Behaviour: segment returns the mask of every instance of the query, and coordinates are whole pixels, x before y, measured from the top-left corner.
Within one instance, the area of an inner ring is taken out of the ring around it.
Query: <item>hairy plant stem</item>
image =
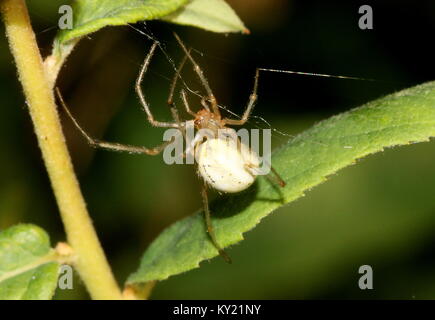
[[[0,0],[1,9],[11,50],[15,60],[20,80],[22,84],[37,138],[59,208],[61,216],[66,232],[68,242],[74,251],[76,258],[74,265],[93,299],[121,299],[122,296],[109,266],[94,229],[75,175],[60,123],[54,98],[50,76],[46,74],[43,63],[30,22],[26,5],[24,0]]]

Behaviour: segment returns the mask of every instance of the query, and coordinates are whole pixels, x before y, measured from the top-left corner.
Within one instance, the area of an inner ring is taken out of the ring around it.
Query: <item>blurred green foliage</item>
[[[215,259],[188,273],[173,277],[157,285],[152,298],[241,298],[273,299],[301,298],[433,298],[435,290],[435,205],[433,193],[435,186],[434,141],[386,151],[365,159],[342,171],[298,201],[281,209],[266,219],[239,244],[228,250],[235,262],[229,266],[219,259]],[[357,28],[359,2],[339,2],[268,0],[248,1],[229,1],[251,31],[251,36],[214,34],[195,29],[154,22],[136,26],[161,40],[170,56],[178,60],[182,53],[170,33],[174,29],[187,43],[204,54],[196,54],[220,102],[240,115],[250,93],[255,66],[376,78],[380,82],[352,81],[262,73],[255,115],[265,118],[273,128],[291,134],[296,134],[320,120],[388,93],[433,79],[433,56],[427,34],[433,34],[435,13],[433,1],[414,3],[403,1],[374,3],[375,30],[363,31]],[[193,167],[164,165],[161,157],[145,157],[91,150],[62,114],[65,132],[91,215],[118,280],[122,283],[137,266],[143,250],[169,224],[195,211],[201,205],[197,177]],[[73,112],[90,133],[108,140],[150,146],[160,143],[162,131],[150,127],[140,109],[133,87],[136,74],[150,44],[146,37],[127,27],[105,29],[82,41],[74,51],[61,72],[59,84]],[[40,155],[6,40],[3,36],[0,41],[0,229],[20,222],[35,223],[49,232],[53,244],[64,239],[63,229]],[[157,118],[170,119],[165,105],[172,70],[161,51],[153,62],[143,87]],[[65,2],[28,0],[29,8],[42,52],[47,55],[56,30],[57,7]],[[360,291],[357,285],[359,265],[370,264],[374,270],[374,290]],[[77,278],[74,291],[58,290],[57,299],[67,299],[88,297]],[[192,73],[188,69],[182,78],[194,88],[198,87]],[[275,144],[283,143],[287,138],[276,132]],[[254,118],[250,125],[268,126]]]

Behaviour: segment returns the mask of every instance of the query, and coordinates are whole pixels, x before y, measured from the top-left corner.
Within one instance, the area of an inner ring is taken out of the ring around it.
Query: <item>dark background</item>
[[[235,263],[228,265],[218,259],[202,263],[201,268],[171,278],[157,285],[153,299],[189,299],[206,298],[235,299],[342,298],[406,299],[433,298],[435,290],[435,166],[435,144],[430,142],[386,151],[359,161],[358,165],[346,168],[299,200],[277,211],[246,235],[246,240],[228,250]],[[377,81],[349,80],[270,73],[261,73],[258,103],[253,114],[265,119],[274,128],[289,135],[294,135],[321,120],[392,92],[434,79],[433,47],[435,7],[434,1],[340,1],[228,0],[250,31],[251,35],[231,34],[225,35],[154,21],[133,26],[160,40],[165,51],[174,61],[179,61],[183,53],[170,32],[176,31],[187,44],[196,50],[194,56],[203,68],[220,103],[238,114],[242,113],[251,90],[255,68],[260,67],[377,79]],[[120,283],[137,267],[140,256],[152,240],[171,223],[194,212],[201,206],[198,180],[193,166],[166,166],[159,157],[135,156],[92,150],[62,114],[65,133],[88,206],[103,245]],[[141,110],[133,88],[136,75],[151,43],[146,37],[130,27],[108,27],[82,40],[70,57],[60,74],[59,85],[73,112],[90,133],[105,140],[152,146],[161,142],[162,130],[151,128]],[[21,221],[35,223],[49,231],[53,243],[64,240],[64,233],[23,98],[6,40],[1,37],[0,49],[0,230]],[[173,71],[164,54],[158,51],[143,86],[156,119],[171,119],[165,104]],[[56,30],[58,7],[66,1],[32,1],[27,1],[42,52],[47,55]],[[374,291],[358,290],[358,267],[366,263],[374,268]],[[374,13],[374,30],[360,30],[358,8],[364,4],[372,5]],[[74,290],[58,292],[56,298],[82,298],[87,296],[78,278]],[[190,69],[186,68],[182,78],[193,88],[201,89]],[[274,140],[275,145],[285,142],[288,136],[276,133]],[[266,123],[254,118],[248,126],[269,127]]]

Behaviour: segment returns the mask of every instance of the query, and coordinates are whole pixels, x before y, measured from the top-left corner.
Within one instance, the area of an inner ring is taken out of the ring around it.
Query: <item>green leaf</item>
[[[426,141],[435,135],[435,82],[430,82],[392,94],[321,122],[294,138],[273,154],[272,164],[287,183],[286,188],[278,188],[270,183],[263,177],[258,178],[256,184],[242,194],[225,196],[213,203],[211,207],[213,217],[212,221],[218,241],[223,248],[243,240],[243,234],[253,228],[266,216],[279,207],[304,195],[304,192],[324,181],[340,169],[354,163],[358,159],[388,147]],[[144,253],[138,270],[129,277],[128,283],[132,284],[165,279],[172,275],[178,274],[198,267],[201,261],[215,257],[218,253],[209,240],[201,212],[197,213],[177,222],[162,232]],[[232,257],[236,262],[238,257]]]
[[[52,54],[45,59],[45,65],[49,80],[53,86],[62,65],[81,37],[97,31],[106,26],[126,25],[140,21],[156,19],[163,19],[169,22],[185,25],[196,26],[208,30],[218,32],[249,32],[228,4],[223,0],[76,0],[73,4],[73,28],[59,31],[53,42]]]
[[[249,31],[231,7],[223,0],[193,0],[186,5],[182,7],[175,12],[161,18],[166,21],[183,25],[188,25],[202,28],[210,31],[219,32],[240,32],[249,33]]]
[[[0,232],[0,300],[23,299],[51,299],[57,285],[57,280],[59,269],[59,263],[53,261],[55,255],[50,246],[49,238],[45,231],[36,226],[24,224],[15,226]]]
[[[133,23],[144,20],[156,19],[166,15],[176,10],[181,6],[187,3],[189,0],[75,0],[73,7],[74,27],[70,30],[62,30],[58,35],[59,42],[62,43],[89,34],[107,26],[125,25],[129,23]]]

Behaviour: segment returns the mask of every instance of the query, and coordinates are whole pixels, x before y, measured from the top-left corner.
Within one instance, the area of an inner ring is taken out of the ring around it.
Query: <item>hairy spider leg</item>
[[[229,256],[220,246],[216,238],[211,220],[211,216],[210,214],[208,198],[207,189],[207,184],[204,182],[201,193],[203,201],[204,211],[205,222],[206,222],[207,231],[214,246],[215,246],[219,253],[226,262],[231,264],[232,262],[231,258]]]
[[[249,117],[252,111],[258,96],[257,95],[259,76],[259,69],[257,68],[255,73],[253,90],[249,98],[247,106],[241,119],[233,119],[225,118],[224,120],[225,124],[234,125],[241,125],[245,124]]]
[[[180,38],[175,32],[174,35],[176,39],[188,58],[191,62],[194,70],[198,76],[207,93],[208,97],[208,101],[209,99],[214,114],[220,117],[220,113],[216,98],[215,97],[207,80],[201,68],[200,67],[193,58],[190,52]]]
[[[144,95],[141,88],[141,84],[143,80],[144,75],[146,72],[150,63],[152,57],[159,42],[155,41],[152,46],[149,52],[145,58],[141,69],[137,78],[135,88],[140,100],[143,109],[147,115],[149,121],[153,126],[158,127],[172,127],[179,128],[179,123],[175,122],[163,122],[155,120],[149,108],[149,106],[145,99]]]
[[[158,146],[150,149],[142,146],[136,146],[112,142],[108,142],[102,141],[95,139],[88,134],[86,132],[80,125],[77,121],[73,116],[67,106],[60,92],[59,88],[56,87],[56,92],[60,102],[62,106],[66,112],[68,116],[72,121],[75,126],[91,146],[96,148],[100,148],[113,151],[121,152],[125,152],[137,154],[141,154],[156,155],[160,153],[165,147],[174,141],[174,137],[173,139]]]

